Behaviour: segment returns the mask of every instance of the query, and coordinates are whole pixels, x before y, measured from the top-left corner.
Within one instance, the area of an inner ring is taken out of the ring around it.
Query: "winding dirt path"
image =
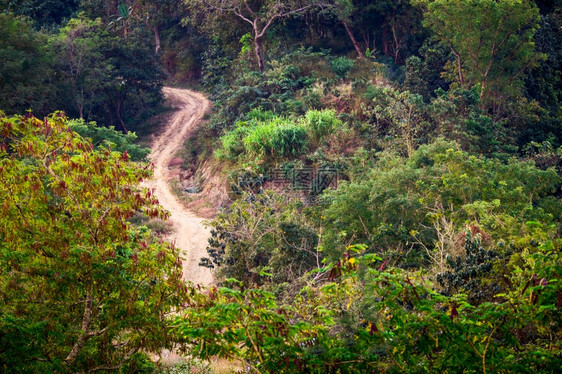
[[[210,269],[198,266],[200,258],[206,256],[206,247],[210,236],[209,232],[202,224],[204,219],[197,216],[186,209],[173,193],[169,185],[171,178],[169,164],[171,160],[184,143],[190,132],[199,122],[211,104],[203,94],[185,89],[164,87],[163,91],[169,104],[178,109],[169,119],[163,132],[156,136],[151,147],[152,151],[150,158],[155,167],[153,179],[145,182],[145,186],[152,189],[163,207],[170,212],[170,217],[174,230],[166,239],[175,244],[181,251],[184,257],[183,266],[183,279],[208,286],[214,282]]]

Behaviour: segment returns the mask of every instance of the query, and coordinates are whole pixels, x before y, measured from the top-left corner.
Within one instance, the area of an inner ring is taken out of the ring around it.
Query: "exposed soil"
[[[204,219],[196,215],[184,207],[171,190],[170,182],[173,177],[174,171],[169,168],[174,162],[174,156],[183,145],[185,140],[200,121],[211,104],[203,94],[185,89],[166,87],[163,90],[169,105],[178,109],[168,119],[161,133],[155,136],[151,146],[152,152],[150,158],[155,167],[153,179],[145,182],[144,186],[153,189],[160,203],[170,214],[170,221],[173,225],[173,232],[165,238],[180,249],[184,257],[183,266],[183,279],[197,284],[208,285],[213,284],[213,278],[210,269],[198,266],[200,258],[207,255],[206,248],[210,235],[209,230],[204,227],[202,223]]]

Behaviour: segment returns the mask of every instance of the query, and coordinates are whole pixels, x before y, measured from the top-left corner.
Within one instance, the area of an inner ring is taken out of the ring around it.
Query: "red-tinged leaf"
[[[388,264],[390,260],[386,260],[386,261],[382,263],[378,270],[380,272],[382,272],[385,268],[387,264]]]
[[[377,327],[374,323],[370,323],[370,330],[369,334],[372,336],[374,333],[378,333],[379,331]]]
[[[458,312],[455,304],[454,303],[451,307],[450,318],[452,322],[455,317],[458,317],[459,313]]]

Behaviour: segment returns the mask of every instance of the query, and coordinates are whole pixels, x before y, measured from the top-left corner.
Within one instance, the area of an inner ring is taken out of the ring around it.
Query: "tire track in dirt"
[[[210,269],[198,266],[200,258],[207,255],[206,248],[210,234],[202,223],[204,219],[197,216],[185,208],[173,193],[169,184],[172,178],[169,166],[170,161],[181,148],[191,132],[199,123],[205,113],[210,107],[211,103],[203,94],[185,89],[164,87],[163,91],[168,103],[178,109],[169,119],[162,133],[156,136],[151,147],[152,151],[150,158],[154,166],[154,175],[152,179],[145,182],[144,186],[153,190],[160,203],[170,214],[169,220],[173,225],[174,231],[165,238],[181,250],[183,259],[183,279],[197,284],[208,285],[213,284],[213,279]]]

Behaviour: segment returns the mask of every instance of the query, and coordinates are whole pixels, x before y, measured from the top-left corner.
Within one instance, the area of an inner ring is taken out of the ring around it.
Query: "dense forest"
[[[7,373],[229,373],[557,373],[562,365],[562,32],[562,0],[0,0],[0,371]],[[207,287],[183,279],[181,251],[166,240],[162,222],[169,216],[154,194],[141,183],[153,175],[147,142],[171,109],[163,98],[165,85],[203,91],[214,104],[201,123],[189,135],[181,152],[180,179],[189,180],[191,192],[176,191],[181,199],[211,207],[207,255],[198,264],[213,270],[214,285]],[[164,350],[181,358],[172,364],[161,359]],[[220,368],[212,363],[219,358],[228,364]]]

